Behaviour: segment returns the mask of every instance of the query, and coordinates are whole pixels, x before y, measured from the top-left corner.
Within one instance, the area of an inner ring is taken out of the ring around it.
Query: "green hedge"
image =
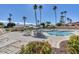
[[[52,49],[51,45],[47,42],[40,42],[34,41],[29,43],[25,46],[22,46],[21,51],[20,53],[23,54],[48,54],[52,53]]]

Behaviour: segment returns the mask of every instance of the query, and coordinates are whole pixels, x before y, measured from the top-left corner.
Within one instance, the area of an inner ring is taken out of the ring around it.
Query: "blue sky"
[[[19,22],[19,23],[23,22],[22,17],[22,16],[26,16],[27,18],[26,24],[27,23],[33,23],[34,25],[35,21],[35,17],[34,19],[35,16],[34,15],[33,4],[0,4],[0,21],[3,22],[7,22],[7,18],[10,16],[7,14],[11,13],[14,15],[12,16],[13,22]],[[79,21],[79,5],[77,4],[55,4],[58,8],[57,11],[57,15],[58,19],[57,19],[59,22],[60,18],[60,13],[61,11],[65,11],[65,9],[68,13],[67,12],[67,17],[71,18],[73,21],[74,22]],[[52,22],[53,25],[55,22],[54,17],[54,13],[53,8],[54,4],[42,4],[43,5],[42,14],[42,22],[44,22],[48,21]],[[37,15],[39,21],[39,9],[37,9]]]

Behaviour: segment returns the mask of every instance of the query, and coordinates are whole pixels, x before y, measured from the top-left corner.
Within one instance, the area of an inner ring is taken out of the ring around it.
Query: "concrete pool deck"
[[[53,46],[51,47],[60,48],[60,46],[59,46],[61,42],[69,39],[69,36],[51,36],[50,38],[50,35],[47,39],[41,38],[37,38],[30,36],[24,36],[25,32],[9,32],[11,33],[7,33],[0,36],[0,54],[15,54],[19,52],[22,45],[29,43],[27,42],[36,41],[47,41]],[[45,35],[47,34],[45,33],[44,33]],[[75,31],[75,33],[76,33],[76,32]],[[78,35],[78,32],[77,33]]]
[[[31,36],[23,36],[24,32],[9,32],[11,33],[7,33],[5,34],[0,36],[0,54],[4,54],[2,53],[9,54],[14,54],[19,52],[17,51],[20,51],[21,46],[28,43],[28,42],[35,41],[43,41],[47,39],[40,38],[42,39],[38,38],[35,38]]]

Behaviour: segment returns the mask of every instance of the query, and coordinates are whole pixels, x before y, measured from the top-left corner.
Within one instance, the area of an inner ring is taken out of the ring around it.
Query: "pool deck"
[[[9,32],[11,33],[7,33],[1,36],[0,37],[0,54],[14,54],[19,52],[22,45],[29,43],[27,42],[36,41],[43,41],[47,39],[40,38],[42,39],[38,38],[35,38],[31,36],[23,36],[24,32]]]
[[[21,46],[28,43],[28,42],[35,41],[47,41],[53,46],[51,47],[60,48],[60,46],[59,46],[61,42],[69,39],[69,36],[49,36],[47,35],[49,34],[43,33],[47,36],[49,37],[47,39],[41,38],[37,38],[30,36],[24,36],[22,35],[26,32],[9,32],[11,33],[7,33],[5,34],[0,36],[0,54],[14,54],[19,53]],[[75,35],[77,33],[78,35],[79,33],[75,31]]]

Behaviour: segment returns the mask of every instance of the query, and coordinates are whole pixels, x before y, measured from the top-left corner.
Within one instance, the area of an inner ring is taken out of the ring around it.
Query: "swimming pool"
[[[46,32],[50,35],[61,36],[67,36],[73,34],[71,31],[48,31],[50,32]]]

